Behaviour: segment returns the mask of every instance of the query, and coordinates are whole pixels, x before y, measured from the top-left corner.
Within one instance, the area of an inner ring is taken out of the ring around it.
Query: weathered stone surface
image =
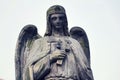
[[[70,31],[69,33],[68,29],[68,25],[67,18],[65,10],[62,6],[58,5],[53,5],[55,6],[50,7],[47,12],[47,26],[46,31],[44,37],[39,36],[39,35],[37,32],[37,28],[33,25],[28,25],[26,26],[22,29],[18,39],[16,51],[15,61],[16,67],[16,80],[94,80],[93,77],[92,71],[90,65],[90,56],[89,45],[86,33],[85,32],[82,28],[78,27],[73,27]]]

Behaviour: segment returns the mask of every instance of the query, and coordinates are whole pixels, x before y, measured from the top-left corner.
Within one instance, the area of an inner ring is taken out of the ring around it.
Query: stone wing
[[[84,31],[85,30],[80,27],[75,27],[77,26],[73,27],[70,29],[70,33],[71,37],[77,40],[81,45],[84,51],[86,57],[87,57],[89,63],[90,65],[90,52],[89,43],[86,32]]]
[[[16,80],[22,80],[22,75],[24,66],[26,63],[27,56],[29,55],[29,51],[32,45],[32,44],[34,41],[35,40],[41,37],[38,33],[37,30],[36,26],[32,25],[25,25],[27,26],[23,27],[18,37],[18,39],[16,47],[15,56],[15,68]]]

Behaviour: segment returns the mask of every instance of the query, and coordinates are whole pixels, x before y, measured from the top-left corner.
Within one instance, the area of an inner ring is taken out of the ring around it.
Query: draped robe
[[[50,60],[50,53],[51,55],[53,50],[52,45],[55,41],[56,43],[55,37],[53,36],[46,36],[48,37],[41,38],[36,40],[33,44],[31,49],[30,49],[26,64],[24,70],[23,76],[23,80],[51,80],[48,78],[52,78],[52,77],[57,80],[58,80],[63,77],[63,79],[61,80],[93,80],[93,77],[91,69],[87,59],[85,55],[81,46],[78,41],[70,37],[64,36],[61,38],[60,38],[64,43],[64,39],[68,41],[69,42],[71,43],[68,43],[70,48],[70,52],[67,55],[67,56],[63,62],[62,66],[57,66],[56,63],[52,63],[51,65]],[[58,77],[60,78],[57,78]]]

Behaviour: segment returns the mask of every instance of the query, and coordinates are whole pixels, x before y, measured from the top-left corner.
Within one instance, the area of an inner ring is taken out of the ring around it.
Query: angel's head
[[[47,27],[46,31],[45,36],[51,36],[52,34],[52,29],[54,28],[59,29],[63,29],[63,32],[65,36],[69,36],[68,29],[68,25],[67,18],[65,10],[62,6],[58,5],[53,5],[55,6],[50,7],[47,12]]]

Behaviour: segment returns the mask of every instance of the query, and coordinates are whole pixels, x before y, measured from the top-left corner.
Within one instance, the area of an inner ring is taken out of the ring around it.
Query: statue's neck
[[[53,36],[58,37],[64,36],[64,34],[63,29],[53,29],[52,34]]]

